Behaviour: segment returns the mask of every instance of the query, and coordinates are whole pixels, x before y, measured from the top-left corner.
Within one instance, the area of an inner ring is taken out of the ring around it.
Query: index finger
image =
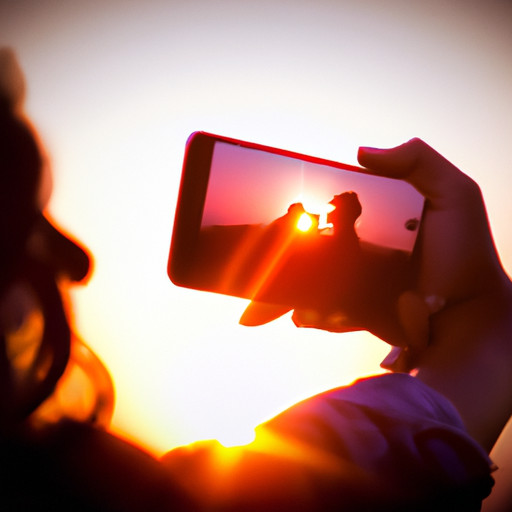
[[[371,170],[375,174],[405,180],[411,184],[426,197],[426,213],[422,221],[421,238],[421,269],[417,288],[426,295],[436,295],[450,299],[470,296],[477,289],[487,286],[499,265],[493,242],[483,199],[479,186],[470,178],[424,142],[416,138],[394,148],[388,149],[360,148],[358,156],[360,163]]]
[[[358,154],[359,163],[378,175],[405,180],[411,184],[431,202],[430,206],[443,208],[452,207],[460,201],[481,201],[480,189],[476,183],[431,147],[419,138],[415,138],[399,146],[388,149],[381,149],[366,147],[360,147]]]

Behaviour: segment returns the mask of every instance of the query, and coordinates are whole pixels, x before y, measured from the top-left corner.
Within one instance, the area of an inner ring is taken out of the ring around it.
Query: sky
[[[181,1],[89,0],[1,0],[0,5],[0,44],[14,47],[26,75],[28,90],[26,109],[44,144],[53,173],[53,191],[47,209],[60,225],[84,243],[94,255],[94,271],[87,285],[72,292],[75,329],[103,360],[114,380],[117,398],[112,428],[158,454],[175,446],[199,439],[243,440],[257,424],[304,397],[378,371],[388,347],[366,333],[337,334],[295,329],[288,317],[255,329],[237,325],[246,304],[243,300],[174,287],[165,273],[185,144],[190,133],[201,130],[355,165],[358,146],[390,147],[417,136],[423,139],[481,184],[498,250],[507,271],[512,268],[511,136],[512,132],[512,4],[504,0],[407,1],[403,0],[197,0]]]

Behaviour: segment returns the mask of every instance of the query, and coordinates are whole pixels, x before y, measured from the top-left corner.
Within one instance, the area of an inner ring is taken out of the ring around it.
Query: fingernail
[[[310,310],[295,310],[292,316],[292,320],[296,327],[311,327],[320,322],[320,315],[316,311]]]
[[[359,146],[359,151],[362,152],[372,154],[374,154],[382,152],[383,150],[379,148],[365,146],[361,146],[360,148]]]

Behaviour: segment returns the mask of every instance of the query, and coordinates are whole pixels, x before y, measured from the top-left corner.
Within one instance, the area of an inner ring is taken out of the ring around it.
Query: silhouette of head
[[[289,207],[286,213],[294,218],[298,218],[307,211],[304,208],[302,203],[294,203],[289,206]]]
[[[42,159],[37,143],[26,122],[18,115],[24,95],[24,81],[13,52],[3,48],[0,52],[0,247],[0,293],[5,286],[16,262],[20,260],[26,240],[38,215],[37,199],[41,175]]]
[[[40,193],[43,171],[43,158],[36,135],[22,111],[25,94],[25,81],[14,52],[9,48],[0,48],[0,247],[0,295],[6,283],[13,274],[25,251],[30,250],[33,256],[44,260],[54,270],[56,275],[65,275],[73,280],[80,280],[89,272],[89,256],[41,214],[42,207]]]
[[[355,222],[362,212],[362,207],[358,197],[357,193],[351,191],[349,192],[344,192],[333,197],[329,204],[333,205],[336,209],[328,214],[328,222],[331,222],[334,226],[335,230],[338,229],[353,228]]]
[[[52,391],[68,361],[70,345],[70,332],[56,280],[62,275],[74,280],[81,280],[89,271],[89,257],[87,253],[52,225],[42,213],[39,195],[43,165],[43,157],[35,134],[22,111],[25,93],[24,78],[13,51],[9,49],[0,49],[0,304],[0,423],[24,420]],[[45,320],[38,351],[26,373],[29,377],[21,384],[11,376],[11,363],[6,352],[6,344],[12,331],[32,312],[37,307]]]

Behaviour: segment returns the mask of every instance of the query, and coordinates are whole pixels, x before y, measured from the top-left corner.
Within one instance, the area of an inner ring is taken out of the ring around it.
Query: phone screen
[[[332,308],[351,301],[363,300],[369,286],[383,286],[393,275],[396,283],[403,281],[408,272],[423,210],[424,198],[410,185],[402,181],[373,176],[351,166],[229,140],[209,140],[208,155],[199,166],[208,167],[207,171],[197,169],[197,193],[203,197],[189,202],[201,205],[194,222],[186,222],[196,236],[189,237],[186,263],[188,279],[177,284],[210,291],[295,307]],[[181,210],[188,208],[181,199]],[[195,172],[186,166],[185,172]]]

